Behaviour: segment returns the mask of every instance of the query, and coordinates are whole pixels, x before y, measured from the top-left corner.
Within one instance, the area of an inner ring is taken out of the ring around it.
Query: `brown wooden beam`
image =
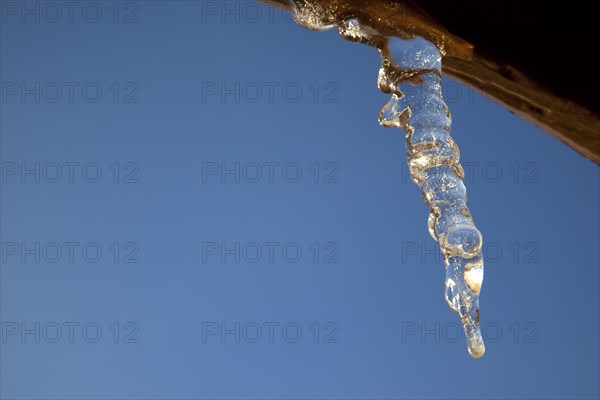
[[[592,77],[588,83],[589,87],[582,87],[582,82],[572,81],[563,82],[558,80],[571,79],[567,76],[556,76],[557,82],[543,78],[548,68],[560,68],[560,65],[544,66],[549,57],[537,61],[535,51],[527,60],[527,43],[521,43],[521,47],[515,45],[515,55],[511,63],[510,47],[503,53],[493,48],[494,40],[481,40],[487,48],[475,45],[470,41],[446,29],[437,19],[444,20],[444,11],[434,19],[421,5],[432,8],[427,0],[417,2],[410,0],[294,0],[298,6],[312,2],[327,10],[328,23],[339,23],[350,18],[357,18],[383,35],[400,37],[421,36],[435,43],[446,52],[442,66],[444,73],[475,88],[506,107],[512,112],[537,125],[584,156],[600,165],[600,118],[597,110],[592,110],[594,103],[588,100],[595,97],[597,82],[593,65],[589,66]],[[565,29],[564,23],[556,39],[558,44],[571,43],[575,46],[581,35],[581,31]],[[524,21],[521,34],[527,36],[527,23],[539,31],[541,25],[533,23],[531,18],[544,18],[537,9],[531,8],[531,16],[518,15]],[[455,25],[458,14],[467,24],[469,19],[478,16],[470,9],[460,10],[453,16]],[[267,4],[292,10],[290,3],[286,0],[262,0]],[[490,35],[479,21],[479,31],[473,30],[469,33],[490,39]],[[501,22],[510,30],[510,22],[505,15]],[[536,61],[539,65],[539,79],[536,79]],[[520,5],[512,3],[510,12]],[[461,2],[454,0],[455,7],[459,7]],[[574,38],[565,37],[570,31]],[[497,15],[492,8],[489,15]],[[521,32],[512,32],[512,38]],[[492,34],[502,34],[492,29]],[[498,7],[505,3],[496,2]],[[486,3],[488,11],[491,3]],[[575,24],[579,21],[565,22]]]

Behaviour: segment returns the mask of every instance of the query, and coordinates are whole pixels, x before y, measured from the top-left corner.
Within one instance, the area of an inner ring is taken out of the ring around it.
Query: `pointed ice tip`
[[[475,352],[470,349],[469,348],[469,353],[471,357],[477,359],[482,357],[485,353],[485,348],[481,348],[483,349],[477,350],[480,352]]]
[[[485,346],[483,342],[484,341],[476,340],[468,343],[468,351],[471,357],[476,358],[474,359],[481,358],[485,353]]]

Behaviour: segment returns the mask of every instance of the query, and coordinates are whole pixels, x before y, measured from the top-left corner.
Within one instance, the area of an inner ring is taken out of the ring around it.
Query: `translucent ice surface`
[[[335,10],[328,10],[317,1],[296,4],[295,21],[312,30],[322,30],[337,26],[341,36],[351,41],[370,45],[378,49],[382,60],[378,78],[378,86],[381,91],[391,94],[391,98],[380,112],[379,121],[382,126],[401,128],[406,134],[406,146],[409,168],[412,179],[419,187],[430,210],[428,221],[429,234],[438,242],[444,257],[446,271],[445,296],[448,305],[460,316],[466,336],[469,354],[477,359],[486,352],[480,329],[479,295],[483,280],[482,235],[476,227],[467,205],[467,194],[463,181],[464,173],[459,161],[461,153],[451,135],[451,115],[442,95],[441,76],[442,54],[436,45],[422,38],[410,38],[386,37],[355,18],[340,22],[335,19]]]

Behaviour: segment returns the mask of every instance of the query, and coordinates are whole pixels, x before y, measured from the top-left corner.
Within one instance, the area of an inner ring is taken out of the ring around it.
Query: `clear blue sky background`
[[[426,228],[427,211],[417,187],[407,178],[403,132],[378,126],[377,114],[388,98],[375,87],[380,58],[374,49],[343,41],[334,31],[318,33],[305,30],[264,6],[248,8],[245,2],[147,1],[120,4],[116,24],[113,2],[96,2],[103,15],[96,24],[88,21],[94,18],[96,7],[81,1],[70,24],[67,6],[61,6],[62,20],[51,24],[57,10],[40,9],[40,21],[11,7],[25,4],[1,1],[1,158],[4,175],[1,184],[1,316],[2,326],[0,395],[6,399],[115,398],[599,398],[599,168],[549,135],[450,79],[444,82],[454,120],[453,134],[471,171],[467,170],[470,208],[486,242],[487,259],[481,305],[487,352],[483,360],[469,358],[463,336],[455,341],[457,318],[443,299],[444,268]],[[238,184],[234,176],[202,175],[215,163],[233,168],[236,162],[247,167]],[[232,246],[258,242],[264,254],[254,263],[256,247],[247,246],[238,263],[220,245]],[[230,330],[240,323],[240,337],[202,334],[224,322]],[[54,184],[55,163],[76,162],[72,183],[63,164],[61,180]],[[205,90],[240,84],[240,100]],[[277,162],[271,183],[266,166],[255,184],[253,163]],[[31,89],[40,81],[39,104],[32,93],[21,99],[23,81]],[[40,183],[32,174],[20,176],[23,161],[29,169],[40,163]],[[86,182],[80,169],[90,162],[85,179],[93,180],[98,165],[103,175],[97,183]],[[270,261],[264,242],[280,242]],[[40,263],[22,247],[33,248],[40,243]],[[77,242],[71,263],[64,242]],[[218,242],[217,255],[208,254],[206,242]],[[92,104],[95,84],[102,88],[102,97]],[[65,81],[76,84],[71,102]],[[273,100],[268,99],[267,82],[274,82]],[[54,241],[62,246],[63,256],[56,258]],[[277,323],[270,341],[266,323]],[[303,175],[297,183],[292,181],[298,165]],[[221,16],[226,2],[235,12]],[[257,99],[253,82],[265,90]],[[263,335],[252,343],[258,323]],[[56,84],[64,88],[54,104]],[[103,257],[91,263],[98,246]],[[68,323],[77,324],[69,341]],[[86,98],[80,89],[92,81]],[[298,326],[303,334],[292,344]],[[97,325],[103,333],[93,342]],[[297,246],[303,253],[294,264]],[[34,324],[40,323],[38,344]],[[282,177],[282,166],[293,163]],[[63,335],[55,340],[57,324]],[[303,95],[293,102],[298,87]]]

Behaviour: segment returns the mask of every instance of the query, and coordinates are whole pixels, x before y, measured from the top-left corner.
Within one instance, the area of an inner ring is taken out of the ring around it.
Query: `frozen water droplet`
[[[447,303],[451,309],[458,313],[460,312],[459,296],[457,292],[457,288],[455,282],[450,278],[446,280],[445,298]]]
[[[330,5],[322,4],[318,2],[298,2],[293,4],[295,5],[293,17],[296,23],[311,30],[322,31],[331,29],[337,26],[335,13],[335,9]]]
[[[380,124],[386,127],[402,127],[406,124],[410,110],[398,96],[392,94],[392,97],[388,103],[384,106],[380,112],[379,119]]]
[[[444,234],[443,241],[440,241],[440,246],[447,255],[458,256],[465,258],[469,258],[474,257],[481,252],[482,244],[482,237],[480,232],[472,225],[456,225],[449,228],[447,232]]]
[[[366,25],[360,24],[357,19],[349,19],[340,24],[338,29],[341,36],[350,41],[370,45],[374,47],[380,47],[385,40],[386,39],[373,29]]]
[[[477,294],[479,293],[482,285],[483,279],[483,263],[481,259],[479,259],[469,262],[465,265],[464,278],[467,285],[471,291]]]
[[[417,70],[434,70],[441,71],[441,55],[439,49],[432,43],[424,39],[419,37],[409,40],[405,40],[393,37],[389,39],[387,50],[390,56],[398,68]]]

